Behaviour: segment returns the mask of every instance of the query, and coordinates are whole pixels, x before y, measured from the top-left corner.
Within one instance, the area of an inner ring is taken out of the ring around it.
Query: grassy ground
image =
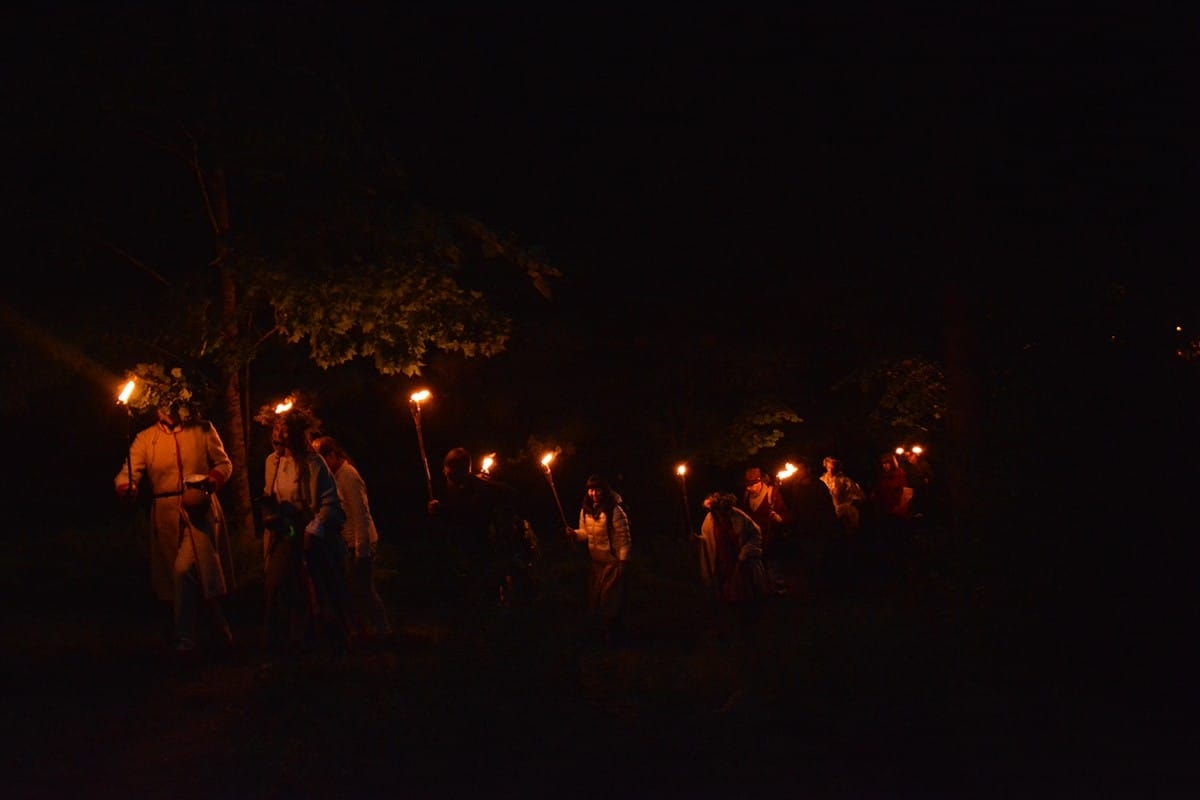
[[[928,556],[905,580],[848,582],[820,595],[773,597],[761,622],[749,634],[721,623],[696,585],[692,545],[673,539],[643,542],[634,570],[629,642],[610,648],[589,641],[581,624],[586,555],[563,542],[544,542],[533,597],[468,626],[454,621],[423,543],[388,544],[381,555],[380,587],[398,632],[387,646],[356,649],[343,664],[317,655],[269,672],[261,670],[261,587],[250,581],[227,602],[238,645],[227,657],[182,666],[171,659],[161,640],[163,609],[149,598],[138,532],[120,526],[8,553],[4,571],[10,613],[3,625],[6,679],[4,784],[9,797],[115,797],[230,798],[536,796],[678,796],[727,790],[749,798],[787,793],[805,797],[1046,796],[1096,779],[1104,751],[1074,741],[1068,705],[1023,654],[1011,610],[959,560]]]

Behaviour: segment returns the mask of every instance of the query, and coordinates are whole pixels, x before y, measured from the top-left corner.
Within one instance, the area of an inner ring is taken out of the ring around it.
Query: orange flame
[[[122,404],[127,404],[133,391],[136,382],[134,379],[130,379],[124,386],[119,395],[118,402]]]

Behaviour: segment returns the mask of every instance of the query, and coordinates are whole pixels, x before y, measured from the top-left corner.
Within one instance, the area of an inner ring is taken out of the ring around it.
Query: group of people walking
[[[380,643],[393,635],[388,611],[375,585],[375,563],[379,540],[365,481],[350,456],[335,438],[321,432],[321,423],[308,408],[295,407],[270,417],[272,452],[265,458],[262,494],[254,500],[255,533],[261,538],[264,597],[264,639],[270,663],[323,648],[337,659],[347,654],[353,642]],[[235,470],[213,423],[195,417],[188,403],[174,402],[157,409],[155,422],[132,439],[127,460],[113,480],[119,499],[130,505],[149,487],[151,579],[157,596],[171,606],[170,647],[180,655],[192,655],[201,643],[223,652],[233,645],[233,636],[221,603],[234,585],[232,547],[218,492]],[[504,605],[525,590],[526,572],[537,546],[532,529],[519,510],[513,488],[473,472],[470,453],[459,446],[448,451],[443,464],[445,487],[440,499],[430,499],[427,511],[452,575],[459,610],[469,615],[491,605]]]
[[[265,458],[263,492],[255,502],[255,528],[262,539],[265,644],[272,660],[325,646],[335,658],[348,653],[352,642],[384,641],[393,634],[388,611],[374,584],[379,538],[363,477],[337,439],[323,433],[313,413],[302,407],[275,415],[270,421],[272,452]],[[827,585],[864,528],[890,532],[913,514],[917,492],[896,453],[882,455],[879,474],[868,492],[845,474],[838,459],[827,456],[820,476],[803,459],[777,478],[752,465],[744,471],[741,493],[714,491],[703,500],[705,515],[699,531],[699,577],[712,596],[743,622],[753,622],[770,595],[813,596]],[[227,525],[217,494],[235,469],[213,424],[192,416],[184,403],[158,408],[156,421],[132,439],[127,460],[113,481],[120,499],[132,503],[146,487],[150,491],[151,575],[156,595],[172,606],[171,646],[181,654],[192,653],[207,631],[209,644],[223,650],[234,643],[221,603],[233,584],[233,563]],[[467,615],[510,603],[526,589],[539,544],[512,487],[474,470],[470,451],[456,446],[443,459],[444,492],[428,501],[427,514],[438,541],[442,542],[460,609]],[[633,539],[630,518],[619,492],[599,473],[588,477],[576,524],[564,521],[567,541],[585,543],[589,562],[586,609],[592,632],[609,644],[625,639]]]
[[[265,644],[272,660],[326,644],[335,658],[347,653],[352,639],[367,640],[389,637],[392,632],[385,605],[374,587],[374,561],[379,540],[364,480],[335,438],[316,434],[320,424],[309,412],[300,409],[276,417],[271,429],[272,452],[266,457],[263,494],[255,501],[256,532],[262,539]],[[202,641],[219,651],[232,647],[233,636],[221,604],[233,585],[233,560],[228,528],[217,493],[235,469],[213,424],[194,417],[186,403],[177,402],[157,408],[155,422],[132,439],[127,460],[113,480],[119,499],[134,503],[145,485],[151,493],[149,512],[151,526],[150,557],[152,582],[157,596],[171,605],[170,646],[180,655],[192,654]]]
[[[262,536],[264,565],[265,629],[268,651],[277,659],[326,642],[335,658],[347,654],[352,639],[367,641],[392,635],[386,608],[374,586],[374,561],[379,539],[363,478],[336,438],[317,434],[319,423],[312,415],[301,409],[278,416],[272,427],[272,453],[266,458],[263,493],[256,527]]]
[[[818,476],[805,459],[790,465],[790,472],[771,477],[756,465],[745,469],[742,493],[712,492],[703,501],[706,514],[698,534],[700,573],[711,594],[744,623],[756,620],[766,599],[773,595],[792,595],[807,600],[857,577],[856,573],[885,571],[898,568],[909,546],[915,523],[930,510],[930,471],[917,452],[905,451],[904,458],[897,452],[881,453],[878,472],[867,489],[844,472],[840,459],[829,455],[822,460],[824,471]]]

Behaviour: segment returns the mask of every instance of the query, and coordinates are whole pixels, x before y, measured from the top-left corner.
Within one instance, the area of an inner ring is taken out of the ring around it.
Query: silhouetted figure
[[[768,587],[773,593],[784,594],[788,589],[789,578],[786,574],[794,564],[785,564],[791,554],[784,552],[787,544],[783,540],[791,519],[788,505],[781,491],[759,467],[749,467],[744,474],[744,487],[738,505],[757,525],[761,533],[762,564],[766,574]]]
[[[715,625],[712,632],[719,642],[731,648],[736,669],[730,693],[720,711],[730,711],[749,692],[763,685],[763,670],[769,667],[757,624],[761,618],[764,602],[771,592],[762,560],[761,531],[752,518],[737,505],[737,498],[733,493],[713,492],[703,502],[707,512],[701,526],[700,541],[700,575],[713,600]],[[778,667],[778,663],[769,663],[770,667]]]
[[[883,452],[879,460],[879,469],[875,477],[870,496],[874,524],[881,527],[901,525],[906,525],[911,518],[911,504],[913,493],[898,456],[892,452]]]
[[[914,491],[907,485],[907,478],[896,453],[888,451],[879,456],[879,468],[869,495],[870,514],[864,525],[864,545],[871,558],[878,577],[886,581],[900,574],[912,531],[911,503]]]
[[[442,498],[429,501],[427,509],[437,535],[445,546],[460,612],[477,613],[506,604],[514,581],[514,572],[520,566],[518,556],[527,547],[525,520],[519,512],[517,493],[512,487],[490,478],[486,479],[472,472],[472,455],[464,447],[455,447],[448,452],[443,460],[444,492]]]
[[[809,462],[803,458],[795,462],[795,471],[780,483],[790,512],[790,534],[799,548],[799,586],[789,588],[804,597],[812,600],[827,586],[829,579],[826,560],[828,550],[839,530],[836,512],[829,489],[815,474]]]
[[[770,589],[762,561],[762,542],[761,529],[747,513],[737,506],[737,497],[730,493],[714,492],[707,496],[703,503],[707,511],[701,527],[700,572],[702,581],[719,603],[732,611],[739,622],[747,624],[757,621],[761,612],[761,606]]]
[[[378,547],[379,537],[371,510],[365,482],[356,466],[342,447],[332,436],[320,436],[311,445],[327,463],[335,478],[346,519],[342,534],[347,549],[346,572],[350,598],[350,618],[352,634],[358,639],[367,641],[392,635],[387,610],[375,587],[375,559]]]
[[[905,473],[907,486],[913,490],[908,511],[913,520],[926,524],[934,513],[933,480],[933,471],[921,446],[914,446],[905,450],[900,463]]]

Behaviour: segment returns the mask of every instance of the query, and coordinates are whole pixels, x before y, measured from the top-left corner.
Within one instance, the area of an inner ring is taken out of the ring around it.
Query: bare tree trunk
[[[947,388],[947,429],[950,446],[946,449],[950,462],[944,470],[951,522],[957,529],[970,519],[976,506],[979,474],[977,465],[980,451],[981,425],[980,355],[976,344],[978,309],[972,291],[949,280],[942,291],[945,325],[945,360]]]
[[[228,428],[223,437],[236,470],[229,486],[233,498],[229,519],[232,536],[236,576],[240,584],[259,574],[262,568],[255,539],[249,475],[251,466],[248,462],[249,447],[246,438],[245,409],[242,403],[240,379],[240,362],[230,354],[222,360],[222,381]],[[219,273],[219,283],[222,343],[227,354],[237,353],[239,332],[237,285],[228,263],[229,250],[227,245],[230,223],[227,189],[223,169],[219,165],[207,173],[208,197],[214,231],[216,256],[214,263]]]

